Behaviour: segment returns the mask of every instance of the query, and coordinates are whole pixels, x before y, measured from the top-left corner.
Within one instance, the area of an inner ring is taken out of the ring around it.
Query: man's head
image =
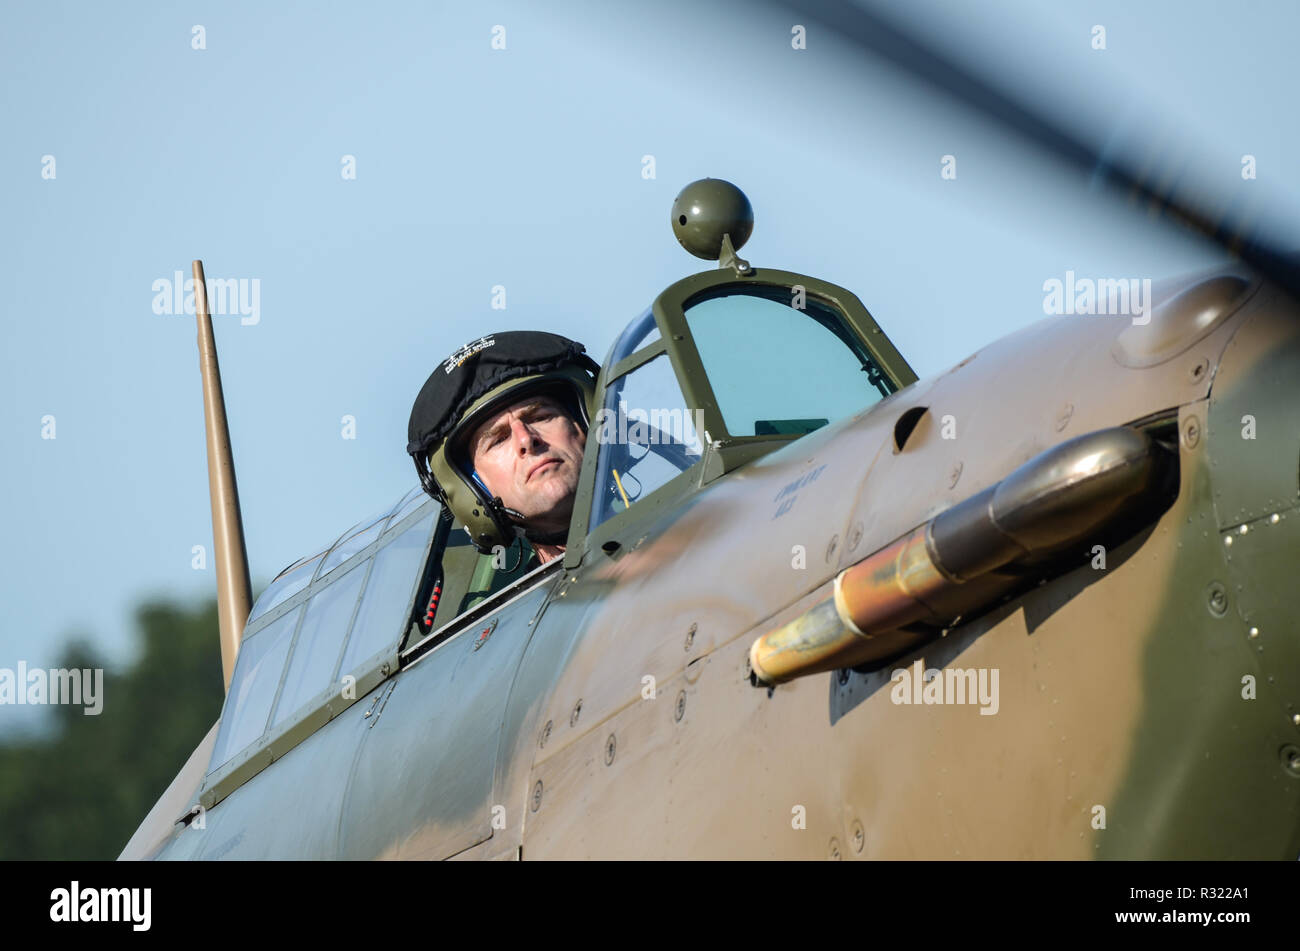
[[[563,545],[572,509],[599,367],[585,355],[582,345],[553,334],[527,331],[487,335],[460,348],[434,370],[417,397],[410,417],[407,452],[412,456],[425,490],[442,501],[467,529],[480,552],[511,543],[520,532],[536,545]]]
[[[482,481],[490,497],[499,497],[505,507],[519,513],[537,533],[548,534],[567,531],[580,471],[586,436],[584,426],[560,397],[549,392],[534,392],[498,409],[473,428],[460,448],[472,470]]]

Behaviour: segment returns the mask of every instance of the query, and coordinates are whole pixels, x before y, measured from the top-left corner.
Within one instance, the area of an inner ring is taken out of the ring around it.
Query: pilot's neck
[[[545,564],[563,555],[565,548],[563,545],[551,545],[534,543],[533,547],[539,559],[540,564]]]

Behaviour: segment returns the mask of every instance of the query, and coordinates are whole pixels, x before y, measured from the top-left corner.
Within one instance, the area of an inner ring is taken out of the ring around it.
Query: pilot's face
[[[527,516],[529,526],[539,532],[567,530],[585,446],[585,434],[559,401],[545,394],[524,398],[503,408],[483,421],[470,435],[467,448],[475,469],[486,484],[491,495],[500,497],[506,506]]]

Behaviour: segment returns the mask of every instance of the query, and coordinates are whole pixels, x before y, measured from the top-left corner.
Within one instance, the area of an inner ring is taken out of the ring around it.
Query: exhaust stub
[[[1149,434],[1125,427],[1115,427],[1071,439],[1029,460],[998,483],[951,508],[843,571],[834,579],[834,595],[787,624],[760,637],[751,646],[750,661],[755,681],[769,686],[818,672],[866,663],[898,654],[933,636],[927,632],[901,629],[916,624],[939,626],[957,617],[985,610],[1021,583],[1015,572],[1096,536],[1140,510],[1148,523],[1163,511],[1163,506],[1148,505],[1163,474],[1165,452]]]

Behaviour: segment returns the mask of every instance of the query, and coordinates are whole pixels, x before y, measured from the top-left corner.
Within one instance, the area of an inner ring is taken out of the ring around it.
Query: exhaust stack
[[[1036,456],[995,485],[954,506],[838,574],[831,597],[786,624],[759,637],[751,646],[750,661],[755,685],[773,685],[811,674],[877,661],[915,648],[933,635],[915,626],[940,627],[961,616],[985,610],[1019,587],[1037,566],[1051,566],[1053,557],[1134,519],[1148,525],[1165,510],[1159,491],[1173,460],[1148,433],[1118,426],[1072,439]]]

